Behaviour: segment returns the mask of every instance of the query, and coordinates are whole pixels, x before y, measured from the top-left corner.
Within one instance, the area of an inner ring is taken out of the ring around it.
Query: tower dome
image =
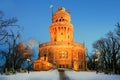
[[[60,22],[65,21],[70,23],[71,20],[70,15],[65,9],[63,6],[62,8],[58,8],[58,10],[54,13],[52,17],[52,21],[53,23],[56,22]]]

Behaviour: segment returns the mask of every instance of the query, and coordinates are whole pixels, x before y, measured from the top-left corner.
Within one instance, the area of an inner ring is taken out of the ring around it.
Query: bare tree
[[[101,64],[102,62],[105,66],[104,66],[101,68],[105,70],[108,71],[112,71],[113,73],[117,73],[118,69],[118,65],[120,62],[120,39],[119,35],[120,37],[119,33],[120,34],[119,30],[120,32],[120,27],[118,23],[117,25],[117,30],[116,31],[107,33],[107,36],[104,38],[102,38],[96,41],[96,43],[95,41],[93,45],[94,49],[99,50],[101,54],[100,53],[100,58]],[[105,67],[105,69],[103,68]]]
[[[120,24],[118,22],[116,25],[117,28],[116,31],[115,31],[119,38],[120,38]]]
[[[107,53],[108,49],[107,40],[103,38],[97,41],[93,44],[93,47],[97,49],[95,50],[99,50],[101,54],[101,56],[102,62],[105,66],[102,67],[104,70],[104,67],[105,67],[106,70],[107,68],[108,70],[107,60],[108,62],[107,57],[108,57]]]
[[[15,68],[16,56],[17,55],[18,55],[16,52],[16,47],[20,41],[20,29],[19,25],[16,25],[17,19],[15,18],[8,19],[4,19],[4,16],[2,15],[4,15],[2,11],[0,11],[0,45],[1,49],[0,50],[0,55],[4,58],[1,58],[1,61],[5,61],[0,63],[3,63],[5,69],[6,67],[9,71],[10,69],[11,68]],[[16,30],[17,28],[19,30]],[[13,30],[14,28],[15,30]]]
[[[17,27],[19,26],[14,24],[17,22],[17,19],[15,18],[8,19],[4,19],[3,16],[4,15],[2,11],[0,11],[0,44],[4,44],[6,40],[6,38],[9,36],[10,26],[14,27],[12,26],[17,26]]]
[[[27,58],[31,58],[32,57],[34,52],[33,47],[33,46],[37,44],[35,43],[36,41],[32,39],[28,41],[21,41],[20,28],[22,28],[18,26],[20,25],[16,25],[17,20],[16,18],[6,19],[3,18],[3,14],[4,13],[0,12],[0,45],[1,43],[0,47],[3,47],[4,45],[4,49],[0,48],[0,63],[3,63],[4,69],[11,70],[11,68],[15,70],[22,68],[22,66],[26,61]],[[15,27],[15,31],[14,29]],[[1,62],[2,61],[4,62]]]

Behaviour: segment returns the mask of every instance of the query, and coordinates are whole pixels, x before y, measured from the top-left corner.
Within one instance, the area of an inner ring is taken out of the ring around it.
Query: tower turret
[[[73,36],[73,25],[71,23],[71,19],[70,14],[64,9],[66,8],[61,7],[63,8],[58,8],[58,10],[53,14],[52,19],[52,24],[51,24],[49,29],[50,33],[51,41],[65,41],[69,42],[70,40],[70,42],[73,41],[74,41]]]

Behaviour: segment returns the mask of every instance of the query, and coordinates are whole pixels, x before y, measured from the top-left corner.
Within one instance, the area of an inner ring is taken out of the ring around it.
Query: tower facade
[[[72,26],[71,21],[70,14],[64,10],[66,9],[64,8],[58,8],[57,12],[53,14],[52,19],[52,24],[50,26],[50,30],[49,28],[50,33],[51,41],[62,41],[73,42],[74,41],[73,36],[73,24]]]
[[[39,56],[38,60],[35,60],[34,63],[34,70],[48,70],[52,68],[67,68],[75,70],[86,70],[86,51],[85,47],[83,43],[78,43],[74,41],[73,34],[74,28],[72,24],[71,23],[71,19],[70,15],[65,9],[65,8],[61,7],[63,8],[58,8],[58,9],[52,16],[52,22],[49,28],[50,36],[50,40],[52,41],[44,43],[39,45]]]

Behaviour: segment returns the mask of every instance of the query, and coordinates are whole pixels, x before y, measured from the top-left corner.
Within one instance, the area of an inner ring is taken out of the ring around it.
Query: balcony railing
[[[79,46],[83,48],[84,48],[84,44],[83,43],[73,42],[69,42],[65,41],[67,42],[56,41],[54,42],[48,42],[40,44],[39,43],[39,47],[48,46],[61,45],[76,46]]]

